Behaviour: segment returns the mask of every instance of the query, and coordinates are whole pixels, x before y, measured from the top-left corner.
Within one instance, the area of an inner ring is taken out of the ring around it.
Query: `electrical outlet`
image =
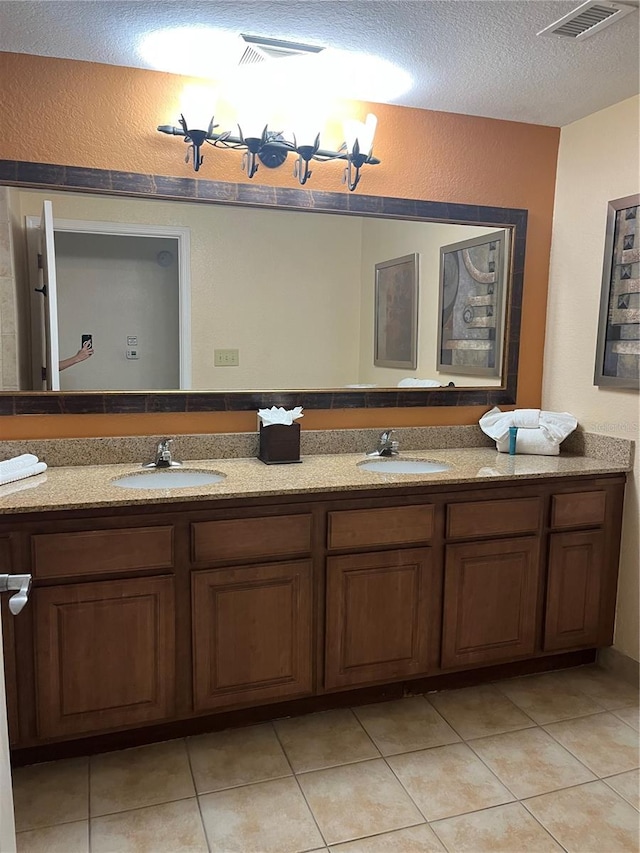
[[[214,349],[214,366],[218,367],[233,366],[239,366],[239,349]]]

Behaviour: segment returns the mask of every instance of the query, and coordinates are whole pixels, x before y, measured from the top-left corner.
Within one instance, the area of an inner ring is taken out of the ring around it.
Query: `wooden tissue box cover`
[[[260,422],[259,429],[259,451],[258,458],[266,464],[278,464],[300,462],[300,424],[295,423],[290,425],[276,424],[265,427]]]

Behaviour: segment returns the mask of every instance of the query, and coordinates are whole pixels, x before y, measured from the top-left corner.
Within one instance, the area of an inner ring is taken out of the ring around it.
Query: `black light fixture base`
[[[273,169],[280,167],[287,161],[288,152],[282,148],[270,148],[266,145],[257,155],[261,163],[268,168]]]

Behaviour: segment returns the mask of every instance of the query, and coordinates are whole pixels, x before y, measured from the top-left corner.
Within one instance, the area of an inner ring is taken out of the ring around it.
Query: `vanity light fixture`
[[[336,151],[320,149],[320,133],[312,140],[301,138],[299,144],[294,133],[292,141],[285,139],[281,132],[270,130],[266,124],[260,135],[245,135],[238,124],[238,136],[232,135],[230,131],[216,132],[218,127],[213,116],[207,130],[190,127],[185,116],[181,114],[178,127],[167,125],[158,126],[157,130],[166,134],[183,137],[188,146],[185,162],[192,161],[195,172],[199,170],[203,162],[202,148],[205,143],[217,148],[229,148],[243,151],[242,168],[249,178],[253,178],[261,164],[269,168],[277,168],[285,162],[289,154],[297,155],[293,173],[301,185],[305,185],[313,173],[310,167],[311,161],[322,162],[341,160],[346,162],[342,181],[353,192],[359,184],[363,165],[378,165],[381,161],[373,156],[373,143],[377,120],[373,114],[369,114],[365,122],[350,120],[344,123],[345,143]]]

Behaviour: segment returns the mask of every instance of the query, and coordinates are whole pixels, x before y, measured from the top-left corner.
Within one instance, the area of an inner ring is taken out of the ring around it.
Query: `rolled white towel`
[[[516,454],[555,455],[559,455],[559,443],[547,435],[541,427],[537,429],[518,429],[516,441]],[[497,450],[502,453],[509,453],[509,437],[496,442]]]
[[[421,379],[413,377],[408,377],[399,381],[397,387],[441,387],[441,383],[435,380],[429,379]]]
[[[17,469],[11,472],[0,473],[0,485],[2,485],[24,479],[44,472],[47,468],[47,464],[43,462],[37,462],[29,466]]]
[[[38,463],[38,457],[32,454],[23,454],[16,457],[0,462],[0,477],[8,475],[26,468]]]
[[[512,425],[521,429],[537,429],[540,425],[540,417],[541,413],[539,409],[516,409],[511,413],[513,418]]]
[[[496,441],[500,441],[509,437],[509,428],[513,425],[512,420],[513,412],[503,412],[497,407],[495,407],[480,418],[479,424],[484,433]]]

